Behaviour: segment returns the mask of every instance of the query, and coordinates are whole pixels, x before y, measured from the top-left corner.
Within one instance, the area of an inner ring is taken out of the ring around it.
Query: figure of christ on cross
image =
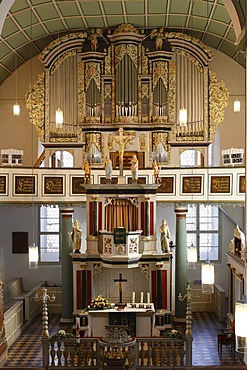
[[[113,138],[113,139],[119,146],[119,160],[120,176],[123,176],[123,157],[124,151],[127,147],[127,143],[132,144],[133,140],[135,137],[135,133],[133,132],[128,132],[124,134],[124,130],[123,128],[119,128],[118,133],[118,135],[114,135]]]
[[[119,273],[119,277],[118,279],[114,279],[114,282],[118,282],[119,284],[119,304],[123,304],[122,297],[122,284],[123,282],[127,282],[127,279],[123,279],[122,277],[122,273]]]

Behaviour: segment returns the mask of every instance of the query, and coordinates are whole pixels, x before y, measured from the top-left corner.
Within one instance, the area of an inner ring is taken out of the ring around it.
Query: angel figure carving
[[[89,34],[88,39],[89,40],[91,41],[91,50],[93,51],[97,51],[98,47],[98,38],[102,38],[106,43],[108,43],[107,41],[103,35],[101,29],[97,29],[99,28],[95,29],[91,29]]]
[[[156,50],[162,50],[163,42],[164,39],[165,41],[165,35],[164,28],[162,27],[158,30],[159,29],[154,29],[151,31],[150,38],[152,39],[156,38],[155,39]]]

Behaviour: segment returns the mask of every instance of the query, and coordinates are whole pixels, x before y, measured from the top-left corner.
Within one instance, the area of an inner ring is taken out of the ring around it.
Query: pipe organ
[[[164,29],[147,31],[140,30],[129,24],[123,24],[113,30],[93,30],[65,35],[54,41],[44,49],[39,58],[44,66],[44,73],[27,93],[26,102],[32,122],[37,128],[41,142],[50,143],[86,142],[85,156],[92,163],[103,164],[103,158],[109,152],[117,152],[117,148],[107,144],[111,142],[111,137],[121,127],[138,132],[130,150],[144,153],[144,167],[151,167],[154,159],[163,164],[170,165],[173,147],[197,142],[202,147],[207,147],[214,137],[216,126],[224,119],[224,110],[228,101],[228,91],[223,81],[218,81],[216,75],[209,67],[213,54],[209,48],[197,39],[181,33],[165,32]],[[58,107],[64,112],[64,122],[62,127],[56,127],[55,112]],[[187,109],[187,124],[181,128],[179,121],[179,112],[182,107]],[[220,94],[221,99],[213,99]]]

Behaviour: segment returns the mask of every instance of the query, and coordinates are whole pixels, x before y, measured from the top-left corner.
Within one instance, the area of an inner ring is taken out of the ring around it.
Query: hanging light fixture
[[[210,263],[209,259],[204,263],[202,263],[201,270],[202,291],[202,293],[206,294],[210,294],[214,293],[214,264]]]
[[[20,105],[16,102],[13,106],[13,115],[18,116],[20,115]]]
[[[30,269],[34,269],[38,268],[39,256],[39,251],[38,246],[35,245],[34,240],[34,233],[35,227],[36,226],[32,225],[33,233],[33,244],[32,244],[28,247],[29,267]],[[30,53],[31,65],[30,69],[31,75],[31,79],[30,86],[32,87],[32,76],[33,72],[32,49],[32,8],[30,8],[31,12],[31,17],[30,21],[31,27],[31,44],[30,42],[31,48]],[[33,188],[32,193],[32,218],[34,221],[34,204],[33,195],[35,191],[35,181],[33,175],[33,166],[32,168],[32,184]],[[31,90],[31,112],[33,108],[32,88]],[[33,139],[34,135],[32,133],[32,141]],[[32,131],[33,129],[33,124],[32,126]]]
[[[34,269],[38,268],[39,255],[38,246],[35,245],[35,242],[34,244],[29,246],[29,267],[30,269]]]
[[[196,246],[192,243],[191,244],[187,249],[187,256],[188,268],[191,269],[196,269],[197,267],[197,250]]]
[[[55,114],[56,114],[55,118],[56,122],[56,127],[60,128],[61,126],[62,128],[63,122],[63,111],[59,108],[57,109]]]
[[[241,108],[241,105],[239,99],[235,99],[234,102],[234,112],[240,112]]]
[[[55,113],[55,123],[57,128],[61,128],[63,124],[63,112],[60,107],[61,103],[61,98],[60,75],[59,66],[57,67],[58,79],[58,92],[59,106]],[[58,41],[60,36],[59,31],[59,19],[58,22]],[[58,60],[60,57],[60,47],[59,45]]]
[[[185,127],[187,123],[187,109],[183,107],[183,108],[180,109],[179,114],[179,123],[181,127]]]
[[[17,56],[15,53],[15,65],[16,81],[16,100],[15,98],[16,103],[13,106],[13,115],[15,116],[19,116],[20,114],[20,106],[17,101],[17,92],[18,80],[17,63]]]

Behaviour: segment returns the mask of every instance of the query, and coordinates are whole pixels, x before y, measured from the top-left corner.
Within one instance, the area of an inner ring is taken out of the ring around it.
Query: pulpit
[[[132,336],[143,337],[148,337],[153,336],[154,326],[154,312],[155,314],[154,306],[152,303],[148,305],[146,304],[141,305],[136,303],[136,307],[132,307],[132,305],[128,303],[124,309],[118,310],[118,308],[115,308],[103,310],[89,310],[89,336],[98,337],[103,337],[105,333],[105,327],[108,325],[128,325],[129,331],[128,333]]]
[[[103,238],[102,255],[103,259],[110,259],[114,260],[119,259],[138,260],[141,258],[141,254],[139,254],[139,238],[141,234],[141,230],[132,231],[128,231],[124,228],[115,228],[113,233],[105,230],[101,230],[100,232]]]

